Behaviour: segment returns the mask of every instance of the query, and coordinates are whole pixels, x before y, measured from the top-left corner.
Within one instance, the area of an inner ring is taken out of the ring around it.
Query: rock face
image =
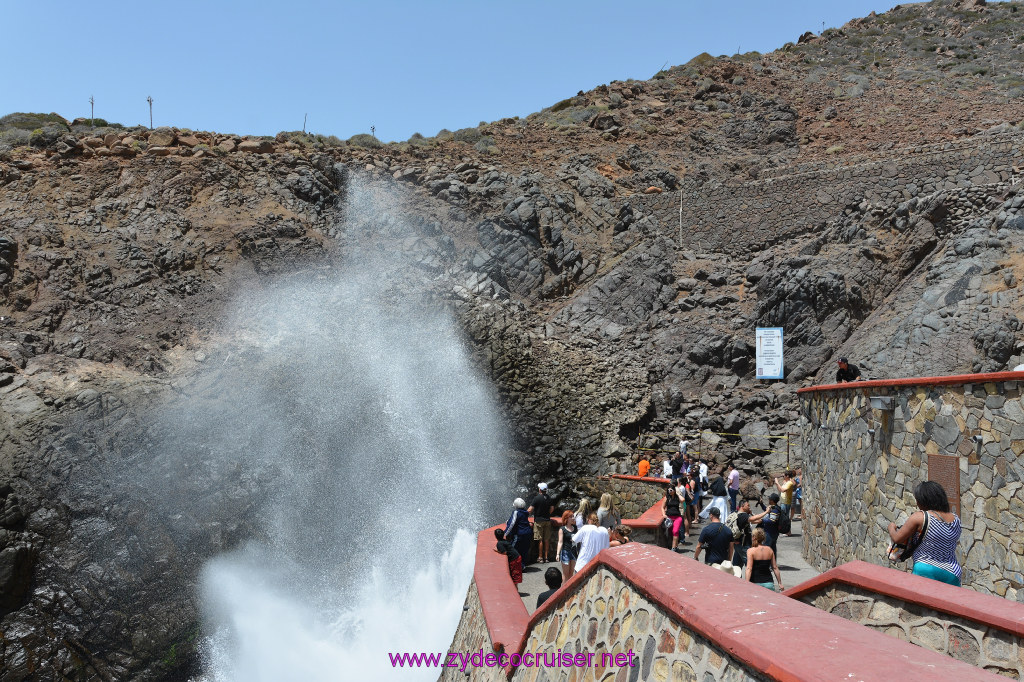
[[[272,141],[205,132],[86,127],[18,115],[0,119],[0,611],[4,636],[0,666],[13,679],[87,679],[81,661],[108,679],[174,679],[191,674],[198,616],[191,596],[201,561],[254,535],[248,502],[260,491],[238,483],[216,519],[164,518],[137,495],[129,505],[104,465],[131,452],[147,405],[197,390],[195,366],[218,357],[220,314],[238,289],[259,290],[301,272],[330,273],[367,258],[379,259],[396,297],[421,295],[453,313],[503,409],[520,484],[549,480],[562,501],[572,500],[578,477],[634,470],[635,447],[666,449],[685,434],[716,464],[732,460],[750,477],[777,471],[787,463],[781,436],[798,428],[797,386],[831,377],[834,358],[845,354],[873,378],[1011,368],[1021,361],[1019,285],[1024,237],[1022,130],[1012,84],[1021,54],[1005,28],[1021,18],[1002,2],[973,13],[939,2],[900,8],[768,55],[697,59],[646,82],[610,83],[531,116],[394,145],[284,133]],[[785,327],[787,381],[768,384],[755,380],[754,328]],[[986,89],[951,65],[966,27],[988,37],[970,68],[987,68]],[[877,44],[887,57],[870,73],[849,74],[848,57]],[[879,118],[888,106],[914,122],[913,130]],[[884,52],[896,24],[907,49]],[[926,108],[912,77],[931,84]]]

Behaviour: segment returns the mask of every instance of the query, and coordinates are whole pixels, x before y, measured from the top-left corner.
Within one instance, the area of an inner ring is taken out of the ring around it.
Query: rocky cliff
[[[3,679],[172,679],[193,669],[198,617],[191,590],[203,559],[259,533],[247,512],[267,481],[237,475],[212,494],[208,516],[166,518],[116,472],[158,434],[146,415],[176,398],[216,399],[206,366],[237,362],[243,341],[221,322],[238,291],[270,291],[290,277],[322,277],[371,261],[395,300],[417,296],[453,312],[502,405],[520,481],[554,480],[565,495],[580,475],[630,469],[638,435],[708,430],[752,434],[796,430],[795,388],[830,377],[835,356],[847,355],[872,378],[1004,369],[1021,361],[1019,284],[1024,231],[1021,3],[937,2],[899,7],[761,54],[698,58],[642,81],[616,82],[568,98],[537,114],[387,145],[362,135],[347,141],[292,132],[265,139],[167,128],[151,131],[16,114],[0,120],[0,599]],[[787,381],[766,385],[754,377],[753,330],[757,325],[786,328]],[[728,436],[705,444],[716,459],[737,458],[750,473],[779,465],[754,439]],[[209,456],[196,449],[193,466],[209,466]],[[643,445],[665,446],[668,439],[648,436]]]

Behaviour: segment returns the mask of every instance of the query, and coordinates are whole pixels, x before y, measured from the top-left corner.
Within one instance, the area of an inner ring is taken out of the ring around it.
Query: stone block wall
[[[800,600],[818,608],[897,638],[946,655],[990,672],[1024,680],[1024,639],[1019,636],[963,618],[899,599],[849,585],[829,585],[821,591],[805,595]]]
[[[579,667],[519,667],[512,678],[513,682],[530,682],[574,680],[579,682],[641,680],[700,680],[706,682],[741,682],[770,679],[732,659],[725,650],[691,630],[657,604],[650,601],[613,572],[601,566],[574,595],[532,626],[525,650],[546,655],[552,661],[559,652],[593,654],[594,666]],[[602,653],[630,654],[636,668],[600,665]]]
[[[930,455],[947,455],[958,476],[962,530],[958,555],[964,568],[963,586],[1024,602],[1024,464],[1024,405],[1020,393],[1024,372],[955,377],[866,382],[804,389],[799,392],[803,416],[804,486],[803,553],[806,560],[821,572],[857,558],[875,564],[887,564],[888,522],[900,524],[917,509],[912,492],[916,483],[938,476],[929,472]],[[890,396],[893,409],[872,409],[870,396]]]
[[[664,496],[667,483],[664,479],[642,478],[636,476],[614,475],[581,480],[577,485],[597,502],[603,492],[610,492],[624,519],[637,519],[655,504],[659,503]]]
[[[1007,181],[1024,160],[1024,133],[1010,132],[961,141],[886,151],[886,158],[864,159],[852,164],[838,166],[822,163],[783,168],[756,181],[700,184],[686,179],[682,186],[683,220],[684,224],[683,247],[747,254],[770,245],[766,238],[778,239],[810,232],[826,221],[842,213],[844,208],[865,199],[877,205],[896,204],[917,195],[979,184],[989,184]],[[677,239],[680,202],[680,191],[656,195],[637,195],[632,200],[634,211],[657,219],[666,233]]]
[[[476,652],[482,650],[486,653],[492,652],[492,645],[482,607],[476,581],[474,580],[469,586],[462,616],[449,651],[456,652]],[[465,669],[470,672],[469,679],[460,668],[444,668],[439,678],[439,682],[464,682],[468,679],[490,682],[504,681],[505,677],[501,670],[495,667],[481,667],[469,666]]]
[[[707,682],[791,681],[833,679],[889,680],[896,669],[910,679],[928,679],[934,682],[998,679],[995,675],[843,619],[663,549],[635,542],[603,551],[528,618],[520,618],[521,605],[507,572],[492,561],[494,553],[478,550],[474,582],[468,592],[465,610],[450,651],[457,654],[477,654],[483,665],[441,671],[441,680],[475,680],[572,681],[699,680]],[[485,663],[487,655],[508,654],[513,664],[506,670]],[[799,656],[778,649],[779,642],[799,642]],[[611,654],[612,660],[603,659],[600,654]]]

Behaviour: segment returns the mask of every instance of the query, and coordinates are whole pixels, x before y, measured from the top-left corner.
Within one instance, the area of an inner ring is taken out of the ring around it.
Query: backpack
[[[777,523],[778,530],[780,534],[789,534],[791,531],[791,521],[788,514],[783,512],[780,510]]]
[[[733,539],[735,541],[740,541],[744,535],[738,524],[738,512],[733,512],[728,515],[725,524],[732,533]]]

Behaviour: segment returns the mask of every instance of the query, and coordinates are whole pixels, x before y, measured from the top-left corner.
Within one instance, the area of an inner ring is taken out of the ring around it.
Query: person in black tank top
[[[674,487],[670,484],[666,489],[666,494],[662,506],[663,518],[667,521],[671,521],[671,547],[672,551],[677,551],[679,540],[679,531],[682,524],[682,519],[680,511],[680,503]]]
[[[747,552],[747,563],[745,569],[745,580],[760,585],[769,589],[781,591],[784,589],[780,573],[778,568],[774,551],[764,543],[766,535],[762,528],[758,528],[753,531],[752,538],[753,545]],[[772,572],[776,578],[776,582],[772,582]]]

